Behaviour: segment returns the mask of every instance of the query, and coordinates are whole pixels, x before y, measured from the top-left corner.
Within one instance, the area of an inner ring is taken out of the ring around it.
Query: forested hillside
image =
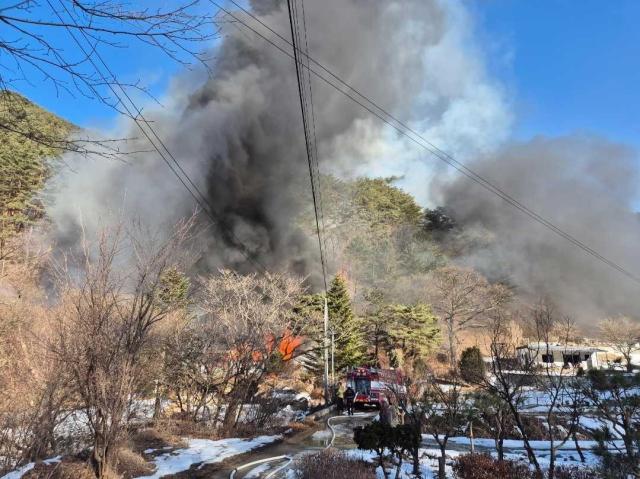
[[[62,151],[55,145],[62,142],[74,129],[74,125],[44,110],[20,95],[3,89],[0,93],[0,260],[10,254],[13,249],[9,245],[12,236],[42,217],[43,211],[39,196],[52,167],[50,160]],[[25,132],[39,132],[36,136]]]
[[[447,263],[447,258],[432,231],[443,229],[430,223],[431,210],[423,211],[412,196],[394,186],[394,178],[341,180],[331,176],[323,176],[321,180],[327,255],[330,267],[345,274],[349,279],[354,294],[359,297],[368,290],[380,287],[384,284],[386,289],[400,282],[405,278],[426,273]],[[301,213],[302,223],[309,234],[313,234],[315,225],[312,221],[312,210],[310,205]]]
[[[440,210],[425,210],[418,205],[413,197],[395,186],[393,178],[342,180],[330,175],[321,177],[324,238],[330,274],[334,276],[329,297],[332,326],[337,335],[339,368],[365,362],[375,364],[379,362],[408,366],[402,358],[419,359],[433,350],[441,340],[436,318],[428,304],[427,275],[450,262],[444,251],[443,234],[453,227],[452,220]],[[46,111],[17,94],[4,92],[2,113],[42,132],[46,142],[4,129],[0,133],[0,153],[2,173],[0,202],[2,219],[1,239],[5,260],[14,252],[24,250],[25,237],[18,233],[43,218],[42,189],[62,150],[52,146],[51,138],[63,140],[75,128],[71,124]],[[299,185],[300,212],[296,221],[310,238],[315,234],[311,202],[305,185]],[[37,268],[25,276],[11,274],[10,269],[4,268],[7,272],[2,282],[6,291],[16,292],[26,287],[21,279],[31,278],[28,287],[38,289]],[[315,284],[308,293],[317,293],[306,299],[308,313],[321,311],[322,302],[319,286]],[[312,372],[318,368],[318,359],[311,351],[307,364]],[[40,293],[31,297],[37,304]],[[321,335],[316,328],[310,335]],[[368,340],[373,330],[373,342]]]

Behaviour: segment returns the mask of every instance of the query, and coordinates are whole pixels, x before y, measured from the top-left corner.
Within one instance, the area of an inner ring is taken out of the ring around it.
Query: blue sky
[[[528,138],[537,134],[557,135],[578,131],[598,133],[615,140],[640,146],[640,27],[640,2],[633,0],[483,0],[468,3],[476,15],[482,38],[487,49],[492,72],[504,81],[514,100],[516,120],[515,137]]]
[[[475,16],[483,49],[487,52],[491,76],[496,76],[506,87],[512,100],[516,118],[514,136],[522,140],[538,134],[556,135],[578,131],[595,133],[640,147],[640,29],[636,26],[640,16],[640,2],[636,0],[467,0],[467,4]],[[103,52],[112,68],[126,80],[145,79],[154,93],[161,94],[170,78],[182,68],[161,54],[142,46],[135,46],[126,50],[113,50]],[[81,126],[98,126],[110,124],[115,112],[82,97],[74,98],[65,93],[58,97],[53,89],[36,81],[33,86],[23,85],[21,91],[36,102]],[[60,36],[67,49],[74,47],[65,37]]]

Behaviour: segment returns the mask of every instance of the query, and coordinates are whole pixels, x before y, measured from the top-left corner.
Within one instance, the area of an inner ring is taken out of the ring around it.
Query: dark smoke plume
[[[640,275],[640,255],[637,248],[640,235],[640,220],[633,207],[639,178],[634,151],[600,138],[585,136],[570,136],[554,139],[536,138],[526,143],[510,145],[483,160],[471,164],[472,168],[518,200],[600,253],[636,275]],[[534,297],[546,295],[553,299],[566,314],[572,315],[585,326],[594,325],[596,320],[612,315],[625,314],[640,317],[639,285],[564,240],[479,186],[463,178],[451,182],[438,184],[433,191],[465,228],[475,230],[486,236],[485,247],[471,251],[465,260],[494,278],[508,278],[524,292]]]
[[[294,66],[290,59],[238,24],[226,23],[222,40],[213,50],[212,77],[203,82],[190,74],[176,79],[161,109],[144,110],[163,140],[207,198],[218,221],[199,237],[206,251],[201,262],[204,268],[233,267],[242,271],[256,268],[243,255],[235,237],[245,245],[250,256],[269,268],[286,268],[301,273],[318,272],[315,244],[294,225],[300,202],[311,202]],[[486,79],[480,53],[469,46],[469,18],[460,4],[433,0],[373,1],[351,0],[305,1],[310,53],[391,111],[437,137],[468,151],[481,150],[505,134],[509,121],[499,91]],[[59,246],[73,246],[79,239],[80,224],[90,235],[115,216],[138,218],[153,226],[172,223],[193,211],[196,204],[155,153],[134,155],[127,164],[68,157],[73,170],[65,170],[51,182],[54,193],[48,212],[56,229],[55,238]],[[322,169],[343,174],[377,174],[385,171],[381,157],[401,175],[415,169],[418,153],[406,157],[406,144],[361,109],[315,79],[313,85],[317,135]],[[252,8],[265,22],[288,38],[289,27],[285,1],[266,0],[252,2]],[[131,124],[124,124],[114,136],[142,136]],[[131,149],[150,149],[142,141]]]

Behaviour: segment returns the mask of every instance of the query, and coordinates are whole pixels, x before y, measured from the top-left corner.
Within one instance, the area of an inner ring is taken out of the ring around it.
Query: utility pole
[[[324,390],[325,404],[329,404],[329,372],[328,349],[328,324],[329,320],[328,311],[328,303],[327,298],[325,295],[324,304],[324,324],[323,347],[324,371]]]
[[[334,385],[336,384],[335,373],[335,330],[332,329],[331,334],[331,372],[332,384]]]

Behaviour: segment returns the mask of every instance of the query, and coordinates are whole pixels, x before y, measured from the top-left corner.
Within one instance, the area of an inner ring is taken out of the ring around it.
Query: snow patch
[[[29,471],[34,468],[36,463],[32,462],[25,465],[20,468],[5,475],[0,479],[20,479],[25,474]],[[57,463],[61,461],[61,455],[53,458],[47,459],[41,462],[46,464],[50,464]]]
[[[166,475],[188,470],[192,466],[198,464],[211,464],[221,462],[230,457],[248,452],[252,450],[279,440],[283,436],[261,436],[250,439],[232,438],[214,441],[205,439],[188,439],[186,448],[177,449],[169,453],[162,454],[153,460],[157,470],[153,475],[145,476],[140,479],[158,479]]]

